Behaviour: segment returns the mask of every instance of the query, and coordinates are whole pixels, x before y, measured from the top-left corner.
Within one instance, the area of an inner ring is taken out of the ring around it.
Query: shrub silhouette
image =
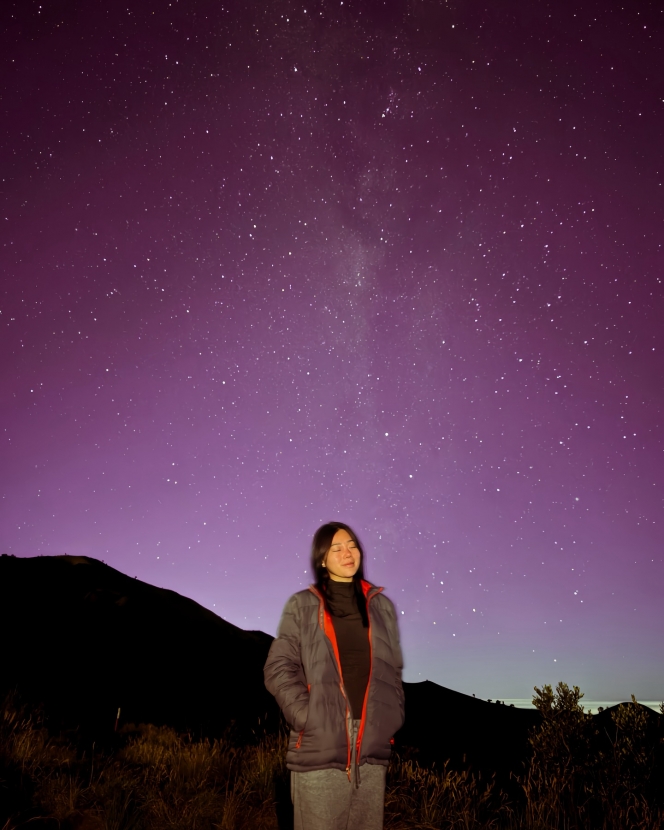
[[[583,696],[578,687],[569,688],[567,684],[560,682],[554,692],[550,684],[536,689],[533,703],[542,716],[541,726],[532,732],[530,739],[532,754],[529,767],[524,782],[524,788],[527,798],[527,812],[529,821],[535,826],[556,826],[553,822],[556,816],[565,815],[577,825],[586,811],[588,786],[601,760],[592,749],[595,730],[591,716],[586,714],[580,700]]]
[[[551,686],[535,687],[534,704],[542,716],[542,724],[530,735],[531,757],[523,782],[526,799],[526,822],[528,827],[541,828],[575,827],[580,828],[653,828],[661,826],[661,804],[657,803],[658,790],[655,782],[661,779],[661,764],[657,764],[656,749],[658,740],[655,730],[649,728],[648,712],[632,697],[631,703],[622,704],[610,712],[610,726],[601,731],[592,715],[586,713],[580,701],[583,696],[578,687],[560,682],[554,691]]]

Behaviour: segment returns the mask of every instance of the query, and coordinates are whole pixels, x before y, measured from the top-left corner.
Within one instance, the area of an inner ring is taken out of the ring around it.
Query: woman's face
[[[327,568],[330,578],[335,581],[344,582],[350,582],[360,567],[361,554],[351,535],[345,530],[338,530],[333,537],[331,545],[323,561],[323,566]]]

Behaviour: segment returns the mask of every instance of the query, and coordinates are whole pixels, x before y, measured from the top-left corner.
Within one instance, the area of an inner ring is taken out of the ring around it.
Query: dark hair
[[[330,578],[327,570],[322,563],[331,547],[333,538],[339,530],[346,530],[355,543],[360,553],[360,564],[358,570],[354,576],[353,581],[358,608],[360,612],[364,626],[368,628],[368,619],[366,607],[366,599],[360,582],[365,579],[364,568],[364,550],[356,533],[346,524],[339,522],[329,522],[318,528],[313,537],[311,552],[311,570],[314,578],[315,585],[322,594],[325,606],[329,610],[327,598],[327,586]]]

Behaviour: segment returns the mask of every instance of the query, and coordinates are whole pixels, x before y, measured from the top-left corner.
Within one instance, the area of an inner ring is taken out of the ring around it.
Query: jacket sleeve
[[[295,595],[287,603],[284,609],[276,637],[271,646],[264,669],[264,679],[266,688],[275,698],[291,728],[298,732],[302,731],[305,727],[308,713],[309,695],[301,658],[301,611]]]
[[[405,718],[405,699],[402,681],[403,661],[396,612],[393,603],[385,596],[387,630],[389,635],[393,658],[393,665],[395,673],[395,683],[401,714],[401,725],[403,725]]]

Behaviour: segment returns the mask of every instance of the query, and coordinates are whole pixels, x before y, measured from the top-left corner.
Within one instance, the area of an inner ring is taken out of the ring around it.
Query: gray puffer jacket
[[[350,772],[351,749],[347,723],[349,708],[344,689],[338,650],[332,619],[318,590],[311,587],[292,596],[287,602],[264,668],[265,686],[274,696],[291,728],[286,767],[295,771],[335,768]],[[404,722],[404,697],[401,679],[402,659],[395,611],[392,602],[381,593],[383,589],[363,581],[362,585],[367,601],[371,655],[371,667],[357,739],[357,756],[360,765],[367,763],[388,765],[392,737]]]

